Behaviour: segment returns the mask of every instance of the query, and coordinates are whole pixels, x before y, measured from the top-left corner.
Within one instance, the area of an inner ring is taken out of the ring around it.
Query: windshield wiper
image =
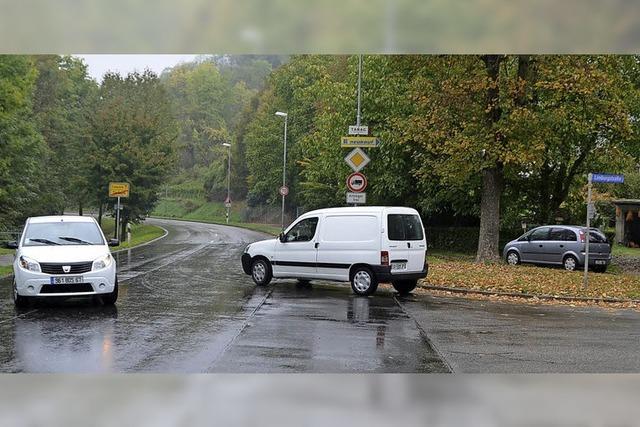
[[[60,236],[59,239],[62,240],[73,242],[86,245],[92,245],[93,243],[79,239],[74,237],[70,237]]]
[[[30,238],[27,240],[39,243],[41,243],[49,245],[59,245],[59,243],[47,239],[41,238]]]

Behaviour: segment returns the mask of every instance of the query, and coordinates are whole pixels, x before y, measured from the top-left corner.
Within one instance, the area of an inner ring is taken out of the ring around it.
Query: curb
[[[495,291],[473,290],[459,288],[427,285],[423,285],[418,287],[425,289],[443,291],[455,293],[466,294],[494,295],[498,296],[517,297],[528,299],[535,299],[533,298],[548,300],[587,302],[623,303],[640,303],[640,300],[636,299],[605,298],[591,297],[578,297],[564,296],[542,295],[519,293],[514,293]]]

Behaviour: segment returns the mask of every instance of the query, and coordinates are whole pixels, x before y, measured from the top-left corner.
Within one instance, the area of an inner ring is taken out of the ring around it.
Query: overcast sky
[[[141,72],[147,68],[159,74],[166,68],[171,67],[183,62],[188,62],[200,55],[179,55],[161,54],[157,55],[137,54],[119,54],[115,55],[109,54],[94,54],[92,55],[73,55],[84,59],[88,67],[88,74],[97,81],[101,82],[103,75],[108,71],[114,71],[124,75],[136,70]]]

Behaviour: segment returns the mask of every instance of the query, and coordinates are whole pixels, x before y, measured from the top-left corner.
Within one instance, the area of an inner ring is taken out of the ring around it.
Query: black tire
[[[378,280],[377,278],[371,269],[365,266],[361,266],[354,269],[351,274],[351,286],[354,293],[361,296],[368,296],[374,294],[378,286]]]
[[[608,266],[606,265],[597,265],[593,267],[593,271],[597,273],[605,273],[607,269]]]
[[[399,294],[403,296],[407,295],[412,291],[414,290],[417,285],[417,280],[402,280],[398,281],[392,282],[392,284],[394,288]]]
[[[254,282],[258,286],[266,286],[271,282],[272,278],[272,270],[271,266],[269,262],[263,258],[257,258],[252,261],[251,266],[251,276]]]
[[[579,265],[578,264],[578,260],[572,255],[567,255],[563,260],[563,266],[565,270],[570,271],[574,271],[578,270]]]
[[[512,265],[517,265],[521,264],[521,259],[517,251],[512,250],[507,253],[506,260],[507,264]]]
[[[117,300],[118,296],[118,291],[119,287],[117,278],[116,277],[116,282],[114,288],[114,290],[110,293],[102,295],[101,298],[104,305],[108,305],[110,306],[115,304]]]
[[[16,308],[25,308],[29,306],[32,300],[32,297],[22,296],[17,294],[17,286],[14,279],[13,284],[13,292],[12,292],[14,304]]]

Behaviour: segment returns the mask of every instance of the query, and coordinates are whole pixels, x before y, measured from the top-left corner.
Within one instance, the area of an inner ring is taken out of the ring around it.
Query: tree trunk
[[[81,199],[78,203],[78,212],[79,216],[83,216],[83,207]]]
[[[500,200],[502,192],[503,170],[501,161],[497,157],[491,166],[485,166],[482,172],[482,185],[479,240],[476,261],[481,262],[499,261]],[[486,98],[487,106],[486,110],[487,126],[494,135],[494,144],[499,145],[504,145],[504,135],[497,129],[497,125],[502,115],[502,110],[500,104],[500,93],[498,84],[499,70],[503,57],[498,55],[485,55],[483,59],[490,82]]]
[[[482,170],[482,186],[481,201],[480,226],[478,248],[476,261],[480,262],[495,261],[499,260],[499,241],[500,219],[500,202],[502,191],[503,173],[500,167],[489,169]]]
[[[102,202],[100,202],[99,205],[98,219],[98,223],[101,227],[102,225],[103,207],[103,206]]]

